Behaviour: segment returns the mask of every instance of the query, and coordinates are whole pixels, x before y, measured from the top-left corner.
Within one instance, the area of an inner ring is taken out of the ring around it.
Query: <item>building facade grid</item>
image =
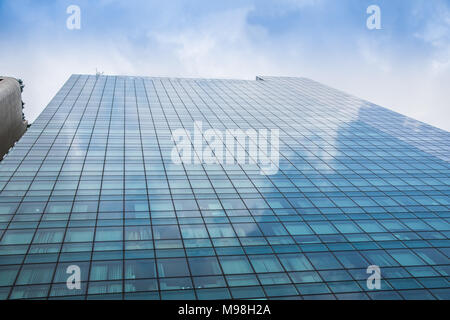
[[[381,299],[450,299],[449,275],[450,133],[443,131],[305,78],[259,77],[257,81],[239,80],[72,75],[27,132],[0,164],[0,299]],[[279,129],[279,171],[273,175],[261,175],[259,165],[216,163],[175,164],[170,156],[175,145],[171,134],[180,128],[194,132],[194,124],[200,121],[205,129]],[[81,271],[81,290],[70,290],[67,286],[67,267],[77,265]],[[367,268],[373,264],[381,268],[381,289],[367,288]]]

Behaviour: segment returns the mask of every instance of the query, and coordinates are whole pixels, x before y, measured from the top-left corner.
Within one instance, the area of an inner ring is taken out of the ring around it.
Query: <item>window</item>
[[[208,238],[208,233],[205,226],[203,225],[180,225],[181,233],[183,237],[183,238],[187,239],[202,238]]]
[[[313,234],[313,232],[306,223],[302,222],[285,222],[284,224],[287,230],[290,234],[294,236],[297,235],[306,235]]]
[[[319,253],[306,253],[307,256],[316,269],[321,270],[334,269],[338,269],[342,268],[342,267],[336,259],[335,259],[331,253],[323,252]]]
[[[0,244],[4,245],[17,244],[30,244],[34,234],[34,230],[29,229],[31,230],[7,230],[4,234]]]
[[[221,271],[217,258],[213,257],[200,257],[196,258],[189,258],[189,263],[191,272],[193,276],[219,275],[221,274]]]
[[[156,239],[180,239],[181,237],[180,232],[177,225],[165,225],[163,226],[153,226],[153,231],[155,240]]]
[[[301,254],[279,254],[278,257],[280,260],[284,268],[288,271],[301,271],[312,270],[313,268],[309,261],[308,260],[305,255]]]
[[[62,242],[64,235],[65,229],[38,229],[34,237],[33,243],[58,243]]]
[[[189,272],[187,264],[186,259],[182,258],[174,258],[172,259],[158,259],[157,261],[158,273],[160,277],[170,277],[189,276]]]
[[[2,275],[0,278],[0,286],[9,286],[13,285],[19,270],[20,266],[18,265],[13,265],[11,266],[0,266],[0,274]]]
[[[41,284],[50,283],[52,279],[55,268],[55,264],[28,264],[23,266],[18,277],[17,282],[18,285],[22,285]]]
[[[262,234],[258,227],[259,226],[255,223],[235,223],[237,224],[233,224],[233,227],[239,237],[247,237],[258,236],[262,236]]]
[[[95,240],[98,241],[118,241],[122,240],[123,236],[123,228],[119,227],[97,227]]]
[[[208,223],[207,228],[211,236],[211,237],[215,238],[226,237],[233,237],[236,235],[235,234],[230,224],[209,224]]]
[[[424,261],[422,260],[415,254],[411,251],[407,249],[400,249],[396,250],[388,250],[388,253],[397,261],[403,266],[408,266],[425,265]]]
[[[246,257],[244,256],[221,256],[223,257],[219,257],[220,263],[225,274],[232,274],[251,273],[252,271],[251,267]]]
[[[92,264],[90,274],[90,281],[105,280],[117,280],[122,278],[122,274],[123,262],[121,261],[93,261]]]
[[[151,226],[126,226],[125,229],[125,240],[151,240],[152,238]]]
[[[283,272],[283,269],[277,258],[273,255],[258,255],[254,256],[249,256],[249,258],[253,267],[257,273],[279,272]]]
[[[93,240],[94,232],[94,228],[68,228],[66,232],[65,241],[66,242],[86,242],[91,241]]]
[[[279,236],[288,235],[287,231],[285,229],[281,223],[258,223],[259,226],[265,236]]]
[[[370,265],[358,252],[354,251],[348,251],[344,252],[336,252],[334,253],[338,259],[342,264],[344,267],[349,269],[354,268],[366,268]]]
[[[154,259],[143,259],[139,260],[125,260],[125,279],[129,279],[153,278],[156,277],[156,265]]]

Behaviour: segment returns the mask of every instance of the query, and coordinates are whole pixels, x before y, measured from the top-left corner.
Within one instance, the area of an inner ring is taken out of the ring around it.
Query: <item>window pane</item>
[[[156,277],[156,265],[154,259],[144,259],[140,260],[125,260],[125,279],[152,278]]]
[[[258,255],[256,256],[249,256],[249,258],[256,272],[260,273],[271,272],[281,272],[284,270],[276,257],[277,256],[271,255]]]
[[[31,265],[24,265],[21,270],[19,276],[17,280],[17,284],[21,285],[36,284],[50,283],[52,279],[55,268],[55,264],[33,264],[35,265],[29,264]]]
[[[251,273],[252,269],[246,257],[242,256],[224,256],[219,258],[220,262],[221,265],[225,274],[230,274]]]
[[[121,261],[96,261],[92,263],[90,274],[90,281],[97,280],[116,280],[122,278],[122,274],[123,262]]]
[[[189,272],[187,264],[186,259],[182,258],[175,258],[173,259],[158,259],[157,262],[158,268],[158,272],[160,277],[170,277],[185,276],[189,276]]]
[[[299,271],[312,270],[313,268],[306,257],[302,254],[280,254],[278,256],[285,269],[288,271]]]
[[[221,274],[221,271],[217,258],[213,257],[200,257],[196,258],[189,258],[189,262],[190,268],[191,271],[193,276],[210,275],[217,275]]]

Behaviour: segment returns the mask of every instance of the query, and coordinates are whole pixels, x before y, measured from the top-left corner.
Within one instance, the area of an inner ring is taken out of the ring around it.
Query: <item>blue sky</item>
[[[107,74],[231,78],[253,79],[257,75],[279,75],[308,77],[446,130],[450,129],[450,0],[239,0],[172,0],[158,1],[80,0],[58,1],[0,0],[0,74],[23,78],[26,85],[25,98],[27,119],[33,121],[71,73],[94,73],[97,69]],[[81,8],[81,30],[66,29],[66,8],[73,3]],[[374,4],[381,8],[381,30],[370,30],[366,28],[367,7]]]

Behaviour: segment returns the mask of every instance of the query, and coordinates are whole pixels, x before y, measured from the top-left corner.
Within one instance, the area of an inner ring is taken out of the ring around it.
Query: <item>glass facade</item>
[[[450,224],[450,134],[310,80],[302,78],[258,77],[256,81],[72,75],[27,132],[0,164],[0,299],[229,299],[450,299]],[[261,175],[257,164],[174,163],[171,156],[174,145],[172,131],[182,128],[193,131],[195,121],[202,121],[204,129],[279,129],[279,171],[272,175]],[[80,268],[81,288],[72,290],[67,287],[68,267],[74,265]],[[381,269],[380,289],[369,289],[367,267],[377,265]]]

